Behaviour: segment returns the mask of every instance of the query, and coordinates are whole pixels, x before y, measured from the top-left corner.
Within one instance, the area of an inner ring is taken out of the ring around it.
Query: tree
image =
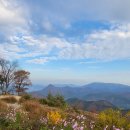
[[[0,86],[1,94],[3,92],[4,86],[4,79],[2,74],[0,74]]]
[[[26,87],[31,85],[31,80],[29,79],[30,73],[30,72],[23,70],[19,70],[14,73],[14,78],[16,91],[18,94],[19,95],[21,93],[25,92],[25,90],[29,89]]]
[[[65,106],[67,105],[65,100],[63,96],[59,94],[58,94],[56,95],[55,96],[56,106],[58,106],[63,108],[67,107]]]
[[[13,62],[0,58],[0,87],[2,94],[5,93],[6,94],[10,91],[11,91],[13,85],[12,85],[14,81],[14,73],[17,69],[18,65],[17,62],[11,61]]]

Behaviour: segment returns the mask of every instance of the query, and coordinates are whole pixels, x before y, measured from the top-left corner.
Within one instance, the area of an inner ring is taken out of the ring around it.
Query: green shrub
[[[48,104],[48,100],[45,98],[43,98],[39,100],[40,103],[44,105],[44,104]]]
[[[0,117],[0,128],[4,129],[4,128],[9,126],[9,123],[6,118],[2,117]]]
[[[11,129],[22,130],[21,116],[20,113],[16,113],[16,118],[15,122],[10,122],[9,128]]]
[[[30,94],[25,94],[21,97],[24,98],[25,100],[29,100],[33,98],[32,97]]]
[[[47,104],[49,106],[56,107],[65,108],[67,105],[64,99],[64,97],[58,94],[54,96],[53,96],[50,92],[46,98],[43,98],[39,100],[41,104]]]

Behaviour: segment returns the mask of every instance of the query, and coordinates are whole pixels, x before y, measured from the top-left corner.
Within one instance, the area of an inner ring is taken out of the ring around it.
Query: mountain
[[[66,86],[73,87],[79,87],[79,85],[71,84],[53,84],[54,86],[59,87],[68,87]]]
[[[38,97],[43,97],[47,96],[50,91],[53,95],[60,94],[62,95],[66,98],[70,98],[74,96],[75,95],[77,95],[77,89],[79,89],[79,87],[71,87],[68,85],[67,85],[63,87],[55,87],[54,85],[50,84],[48,86],[43,89],[39,91],[37,91],[31,92],[32,95]]]
[[[50,91],[54,95],[58,93],[64,96],[66,100],[67,99],[72,98],[76,98],[87,101],[95,101],[104,100],[109,102],[122,109],[130,109],[130,86],[121,84],[109,83],[93,83],[82,86],[76,87],[72,87],[68,85],[67,85],[63,87],[58,87],[54,85],[51,84],[46,87],[43,89],[39,91],[32,92],[31,94],[35,96],[42,97],[46,96]]]
[[[70,105],[70,106],[75,107],[79,109],[81,109],[87,111],[94,112],[98,112],[102,111],[106,109],[113,108],[111,109],[116,109],[118,108],[109,102],[104,100],[96,101],[86,101],[75,98],[72,98],[65,101]]]

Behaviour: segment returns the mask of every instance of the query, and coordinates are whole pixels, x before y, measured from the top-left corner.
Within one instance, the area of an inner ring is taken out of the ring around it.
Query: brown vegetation
[[[7,104],[4,102],[0,100],[0,113],[7,110]]]
[[[4,97],[0,99],[1,100],[7,103],[16,103],[17,101],[17,99],[16,98],[12,96],[7,96],[9,97]]]

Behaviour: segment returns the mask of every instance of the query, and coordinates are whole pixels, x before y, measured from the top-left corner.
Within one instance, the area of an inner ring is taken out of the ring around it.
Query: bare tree
[[[13,62],[0,58],[0,88],[2,92],[3,95],[5,93],[6,94],[12,89],[14,81],[14,73],[17,69],[18,65],[17,62]]]
[[[0,74],[0,93],[2,93],[4,88],[4,79],[2,74]]]
[[[18,95],[21,93],[25,92],[25,90],[29,89],[26,87],[31,85],[31,80],[29,79],[30,73],[30,72],[23,70],[19,70],[14,73],[15,78],[14,76],[15,84],[16,92],[18,92]]]

